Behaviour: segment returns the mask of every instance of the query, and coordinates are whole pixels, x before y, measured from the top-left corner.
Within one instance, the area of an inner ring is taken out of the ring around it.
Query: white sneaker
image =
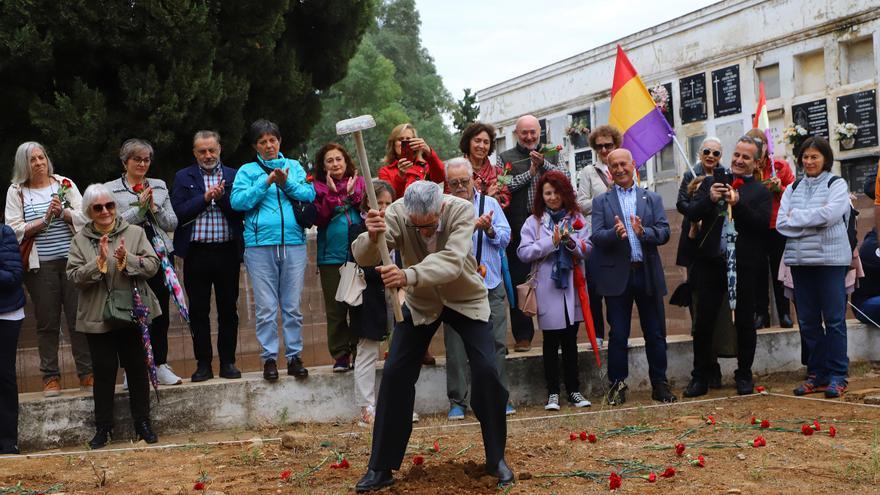
[[[420,420],[419,415],[415,412],[413,412],[412,419],[412,423],[418,423]]]
[[[128,390],[127,375],[124,371],[123,376],[123,382],[122,386],[123,390]]]
[[[573,406],[578,408],[587,407],[591,406],[591,402],[584,398],[580,392],[569,393],[568,400]]]
[[[174,373],[171,367],[167,364],[162,364],[157,367],[157,373],[158,381],[160,385],[177,385],[182,384],[182,379]]]
[[[545,406],[545,410],[551,410],[556,411],[560,410],[559,399],[559,394],[550,394],[548,398],[548,402]]]

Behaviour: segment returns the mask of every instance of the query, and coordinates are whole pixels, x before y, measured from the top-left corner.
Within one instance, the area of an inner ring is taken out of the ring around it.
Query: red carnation
[[[699,455],[697,459],[695,460],[691,460],[691,464],[697,467],[705,467],[705,459],[703,455]]]
[[[764,393],[766,392],[766,388],[763,386],[756,386],[755,390],[759,393]]]
[[[764,419],[765,420],[762,420],[760,424],[760,428],[765,429],[770,427],[770,423],[768,420]]]
[[[584,223],[580,217],[578,217],[574,222],[571,227],[575,230],[579,230],[583,228],[584,227]]]
[[[609,489],[613,491],[621,487],[622,479],[616,472],[611,472],[609,479]]]
[[[574,441],[578,439],[578,435],[577,434],[572,432],[569,437],[571,441]]]
[[[647,479],[649,483],[653,483],[656,482],[657,478],[657,477],[656,473],[652,472],[651,472],[648,477]]]
[[[283,480],[287,480],[291,475],[293,473],[289,470],[285,470],[280,474],[280,478]]]
[[[813,427],[816,431],[820,431],[821,429],[819,422],[816,420],[815,419],[813,423]]]
[[[828,432],[829,436],[833,438],[834,436],[835,438],[837,431],[836,429],[833,425],[829,427]]]
[[[671,467],[667,467],[666,469],[660,476],[664,478],[671,478],[675,476],[676,472],[675,468]]]
[[[200,481],[194,484],[193,490],[198,491],[202,491],[206,489],[206,487],[204,483]]]
[[[595,443],[597,442],[597,438],[595,434],[589,434],[587,438],[587,439],[589,442],[590,443]]]
[[[440,451],[440,447],[439,440],[435,440],[433,444],[433,451],[439,453]]]
[[[752,416],[750,422],[753,426],[754,425],[758,423],[758,421],[755,416]]]
[[[803,424],[801,430],[803,435],[808,436],[812,435],[814,431],[813,430],[811,426],[809,425]]]
[[[675,451],[677,455],[678,456],[682,456],[684,453],[686,448],[684,444],[683,443],[679,443],[675,445]]]
[[[581,431],[579,435],[580,440],[585,441],[587,440],[588,436],[586,432],[585,431]]]
[[[413,457],[413,464],[418,466],[423,464],[424,462],[424,457],[420,455],[417,455]]]
[[[563,148],[563,146],[561,145],[557,145],[556,147],[556,151],[561,151]]]
[[[759,436],[753,440],[753,447],[757,448],[766,446],[766,440],[763,436]]]
[[[306,177],[306,182],[308,183],[312,183],[314,180],[314,178],[312,174],[308,174]]]
[[[506,162],[504,168],[505,173],[509,173],[512,169],[512,166],[510,162]]]
[[[731,187],[735,190],[738,190],[744,183],[744,182],[741,178],[737,178],[731,183]]]
[[[715,420],[714,416],[710,415],[707,418],[707,424],[714,425],[716,424],[716,420]]]
[[[349,461],[345,458],[343,458],[339,464],[339,468],[344,469],[348,469],[350,466]]]
[[[62,186],[65,188],[71,188],[72,186],[72,182],[68,179],[66,178],[62,180]]]
[[[140,184],[135,184],[132,188],[133,192],[137,193],[138,194],[142,193],[144,189],[144,184],[142,183],[138,183]]]

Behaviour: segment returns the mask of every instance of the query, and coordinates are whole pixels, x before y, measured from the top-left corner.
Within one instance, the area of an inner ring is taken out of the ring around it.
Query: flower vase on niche
[[[853,137],[849,137],[851,138],[845,138],[840,140],[840,141],[842,148],[846,149],[848,150],[853,148],[855,143],[855,138]]]

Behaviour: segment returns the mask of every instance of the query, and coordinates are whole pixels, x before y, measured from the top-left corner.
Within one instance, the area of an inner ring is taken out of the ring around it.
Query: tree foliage
[[[453,111],[453,121],[454,125],[459,132],[463,132],[466,127],[470,124],[478,120],[480,107],[476,103],[476,93],[472,93],[470,88],[465,88],[463,98],[457,101],[456,107]]]
[[[151,141],[157,151],[150,174],[168,179],[179,168],[192,162],[191,141],[194,131],[205,128],[219,131],[223,139],[224,161],[236,167],[254,155],[244,136],[250,123],[261,116],[277,122],[281,128],[285,152],[304,142],[320,115],[320,92],[340,80],[365,31],[375,21],[376,0],[266,0],[259,2],[237,2],[217,0],[142,1],[44,0],[5,0],[0,3],[0,143],[0,153],[11,167],[15,149],[22,141],[35,140],[45,144],[58,170],[82,183],[107,180],[119,172],[118,148],[125,139],[136,136]]]
[[[357,53],[350,61],[346,77],[322,95],[323,113],[320,124],[314,128],[308,147],[311,158],[322,145],[330,141],[340,141],[353,152],[353,141],[348,137],[340,137],[335,134],[335,122],[364,114],[373,114],[377,124],[376,128],[363,132],[371,167],[376,171],[385,153],[385,143],[390,132],[397,124],[411,122],[419,133],[437,152],[441,158],[447,158],[458,154],[455,140],[442,117],[452,111],[454,103],[436,70],[433,59],[421,43],[419,34],[421,23],[414,0],[389,0],[380,4],[374,23],[368,31]]]

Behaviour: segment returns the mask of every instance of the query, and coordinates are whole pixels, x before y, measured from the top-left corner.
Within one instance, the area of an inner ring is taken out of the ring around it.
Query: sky
[[[539,1],[511,0],[416,0],[422,24],[421,31],[422,44],[429,51],[446,86],[456,100],[462,97],[464,88],[479,90],[654,26],[712,4],[718,0],[552,0]]]

